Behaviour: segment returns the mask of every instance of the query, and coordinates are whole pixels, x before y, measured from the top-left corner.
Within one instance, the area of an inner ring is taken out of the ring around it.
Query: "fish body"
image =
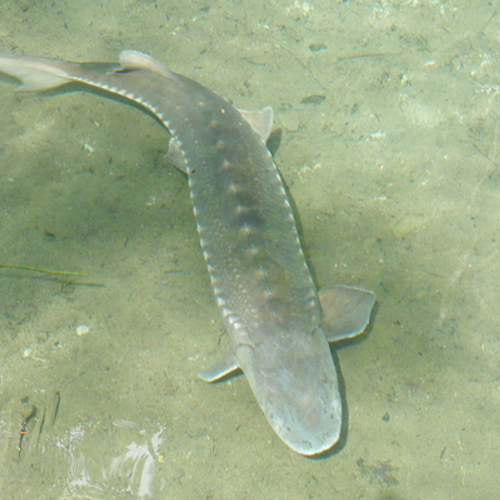
[[[239,368],[243,371],[262,410],[277,435],[296,452],[306,455],[315,455],[331,448],[339,440],[342,418],[342,406],[337,373],[328,342],[356,335],[366,328],[374,301],[374,293],[353,287],[339,286],[327,288],[318,293],[302,249],[294,216],[283,181],[266,144],[272,125],[272,111],[270,107],[258,112],[244,112],[197,82],[171,71],[150,56],[134,51],[123,51],[119,63],[74,63],[53,59],[0,54],[0,71],[22,80],[22,90],[39,91],[77,82],[122,96],[143,106],[162,122],[172,135],[172,141],[177,153],[177,166],[187,174],[197,229],[215,297],[225,327],[231,338],[230,352],[210,369],[200,372],[201,379],[214,381]]]

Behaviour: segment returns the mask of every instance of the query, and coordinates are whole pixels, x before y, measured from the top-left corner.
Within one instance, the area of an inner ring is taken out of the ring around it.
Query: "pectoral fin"
[[[249,123],[253,130],[257,133],[265,144],[268,140],[272,131],[274,112],[272,107],[267,106],[263,108],[264,109],[251,111],[239,109],[238,110],[245,120]]]
[[[354,287],[342,285],[335,285],[326,287],[319,291],[318,295],[322,311],[322,326],[328,341],[333,342],[353,337],[363,332],[369,322],[371,311],[375,301],[375,295],[373,292]]]
[[[218,380],[224,377],[239,368],[239,367],[235,360],[232,352],[230,352],[222,359],[207,369],[198,372],[198,376],[203,380],[207,382],[213,382]]]

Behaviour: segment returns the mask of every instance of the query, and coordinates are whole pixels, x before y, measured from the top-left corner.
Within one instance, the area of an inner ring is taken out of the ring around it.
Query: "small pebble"
[[[90,327],[86,325],[80,325],[76,327],[76,332],[78,336],[82,336],[85,335],[90,332]]]

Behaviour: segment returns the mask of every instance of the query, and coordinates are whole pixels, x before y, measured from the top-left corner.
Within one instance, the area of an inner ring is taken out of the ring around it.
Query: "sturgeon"
[[[364,331],[368,323],[375,297],[372,292],[358,288],[339,285],[317,290],[302,249],[295,219],[283,180],[266,145],[272,128],[273,112],[271,107],[256,112],[242,111],[199,83],[171,71],[160,62],[138,51],[128,50],[119,53],[119,63],[76,63],[55,59],[0,53],[0,71],[20,80],[22,91],[45,91],[73,82],[100,89],[133,101],[152,113],[170,132],[172,149],[177,151],[177,166],[186,173],[200,242],[218,307],[226,330],[231,340],[229,352],[213,366],[198,373],[203,380],[213,382],[238,369],[242,370],[268,422],[279,437],[294,451],[309,456],[321,453],[333,447],[339,439],[342,425],[342,404],[337,371],[328,342],[352,337]]]

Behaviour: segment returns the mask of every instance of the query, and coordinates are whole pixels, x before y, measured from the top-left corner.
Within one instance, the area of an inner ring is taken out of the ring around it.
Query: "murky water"
[[[20,98],[8,77],[0,80],[0,263],[89,274],[79,277],[0,268],[0,497],[12,499],[317,499],[348,498],[382,500],[486,499],[500,495],[497,467],[500,456],[500,349],[499,318],[500,108],[499,15],[493,2],[453,1],[264,2],[68,1],[23,0],[0,3],[0,50],[82,61],[116,60],[119,50],[134,48],[152,54],[175,71],[190,76],[247,110],[273,105],[282,136],[276,159],[300,214],[304,244],[320,285],[343,282],[375,290],[378,304],[372,327],[364,337],[338,352],[348,410],[348,429],[335,453],[316,461],[299,456],[284,446],[269,427],[242,376],[212,387],[200,381],[195,373],[216,358],[226,344],[198,242],[185,179],[164,160],[168,137],[160,125],[135,109],[94,95],[73,92]]]

